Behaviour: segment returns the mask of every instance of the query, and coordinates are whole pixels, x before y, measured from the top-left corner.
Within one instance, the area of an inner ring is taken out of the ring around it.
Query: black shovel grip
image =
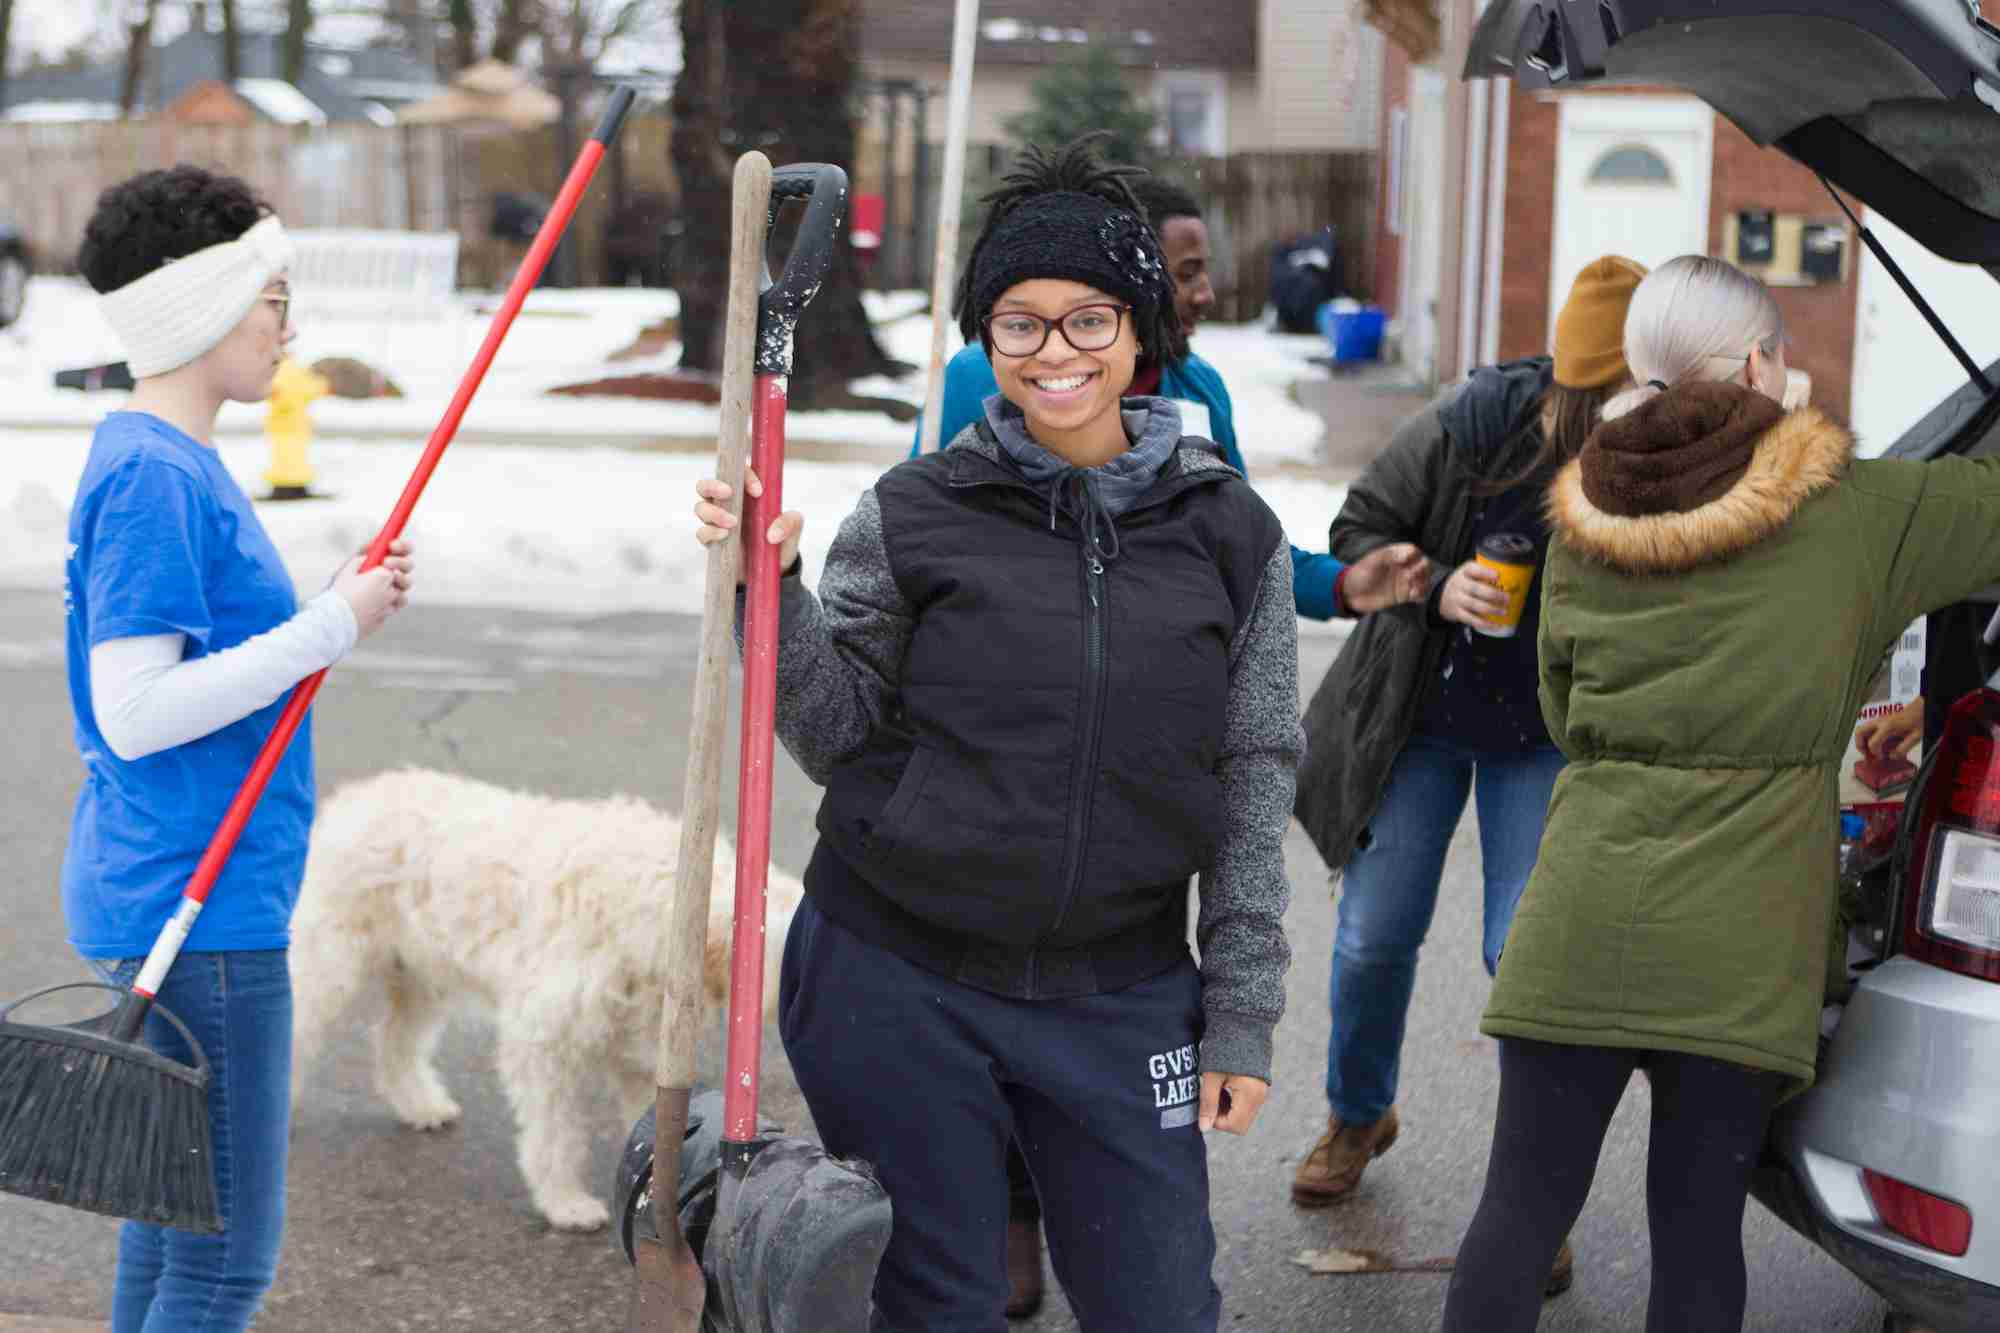
[[[830,164],[794,164],[773,172],[770,213],[773,223],[785,201],[804,199],[808,206],[782,273],[762,293],[759,304],[758,347],[754,370],[759,374],[790,375],[794,330],[801,314],[818,292],[833,261],[846,210],[848,180],[844,169]]]
[[[591,135],[592,139],[609,147],[618,136],[635,100],[635,89],[626,85],[620,85],[614,89],[602,114],[598,125]]]

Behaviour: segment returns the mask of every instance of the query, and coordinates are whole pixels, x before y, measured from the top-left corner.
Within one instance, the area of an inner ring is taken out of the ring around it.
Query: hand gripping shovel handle
[[[758,321],[753,461],[763,492],[745,502],[746,605],[735,912],[732,943],[724,1118],[724,1179],[739,1178],[756,1135],[763,1013],[762,1004],[774,754],[776,650],[779,618],[780,550],[763,537],[783,509],[782,494],[785,416],[796,323],[825,280],[846,210],[847,177],[837,166],[814,164],[786,167],[773,176],[772,210],[788,199],[807,199],[807,209],[781,277],[762,294]]]
[[[366,552],[363,569],[378,566],[402,531],[520,308],[545,267],[610,144],[619,131],[635,97],[632,90],[621,86],[612,93],[606,112],[572,168],[556,202],[519,267],[492,324],[391,515]],[[324,669],[299,682],[185,888],[181,903],[162,931],[110,1026],[110,1036],[128,1042],[137,1034],[161,982],[174,961],[288,745],[299,728],[325,677]]]
[[[709,549],[674,893],[666,922],[665,988],[658,1054],[653,1163],[649,1187],[654,1236],[637,1229],[632,1250],[638,1280],[628,1327],[635,1333],[697,1333],[707,1287],[699,1264],[679,1228],[677,1167],[687,1127],[703,1001],[702,972],[717,826],[735,598],[741,567],[741,543],[720,540]],[[734,173],[729,281],[726,302],[716,475],[734,488],[727,507],[740,515],[744,472],[750,450],[754,358],[772,176],[771,164],[763,154],[751,151],[738,160]]]

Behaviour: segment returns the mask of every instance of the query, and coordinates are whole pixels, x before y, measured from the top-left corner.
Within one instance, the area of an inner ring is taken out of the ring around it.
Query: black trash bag
[[[612,209],[603,227],[603,285],[615,287],[633,286],[660,288],[673,286],[673,245],[677,232],[671,200],[664,193],[655,191],[634,191],[622,206]]]
[[[550,201],[540,196],[516,191],[498,191],[493,195],[488,224],[489,235],[494,239],[525,244],[534,240],[551,208]]]
[[[707,1284],[702,1333],[864,1333],[872,1313],[871,1286],[893,1223],[887,1195],[864,1164],[838,1161],[804,1140],[783,1138],[780,1127],[760,1115],[751,1159],[727,1233],[716,1231],[725,1099],[719,1090],[702,1090],[690,1099],[688,1129],[682,1143],[677,1201],[681,1232],[701,1264]],[[655,1130],[654,1110],[649,1109],[633,1127],[617,1170],[612,1197],[616,1241],[631,1263],[642,1227],[657,1237],[650,1196]]]
[[[1276,309],[1279,329],[1289,333],[1316,333],[1316,313],[1322,304],[1341,295],[1339,258],[1335,228],[1329,225],[1310,235],[1275,242],[1271,253],[1269,301]]]
[[[703,1267],[728,1329],[775,1333],[867,1333],[873,1326],[872,1288],[893,1225],[890,1199],[866,1164],[835,1160],[814,1144],[788,1137],[762,1146],[752,1158],[733,1213],[710,1231]]]
[[[714,1215],[724,1127],[724,1099],[721,1090],[698,1089],[690,1099],[687,1128],[681,1148],[678,1170],[678,1200],[683,1235],[698,1259],[703,1256],[705,1238]],[[614,1236],[628,1262],[635,1262],[635,1244],[640,1235],[658,1236],[652,1215],[651,1185],[656,1127],[655,1108],[649,1107],[635,1124],[627,1140],[614,1180],[611,1210],[617,1221]],[[776,1139],[784,1132],[779,1125],[760,1115],[758,1141]]]

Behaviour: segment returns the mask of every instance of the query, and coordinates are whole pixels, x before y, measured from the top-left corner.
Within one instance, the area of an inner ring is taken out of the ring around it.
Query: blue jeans
[[[1521,751],[1475,751],[1441,738],[1418,733],[1399,754],[1361,848],[1348,860],[1342,879],[1330,985],[1332,1022],[1326,1080],[1329,1108],[1345,1124],[1369,1124],[1381,1118],[1395,1101],[1403,1036],[1420,950],[1434,913],[1446,855],[1470,792],[1476,790],[1484,886],[1483,960],[1489,975],[1494,974],[1512,917],[1534,865],[1552,787],[1566,760],[1555,747]]]
[[[157,999],[192,1031],[211,1064],[209,1103],[218,1199],[224,1231],[209,1236],[129,1221],[121,1226],[111,1333],[231,1333],[248,1327],[273,1279],[282,1236],[289,1129],[293,1001],[287,951],[184,952],[169,971]],[[185,1042],[157,1015],[149,1017],[143,1036],[149,1046],[177,1060],[192,1061]],[[128,988],[144,959],[93,960],[90,965],[106,980]]]

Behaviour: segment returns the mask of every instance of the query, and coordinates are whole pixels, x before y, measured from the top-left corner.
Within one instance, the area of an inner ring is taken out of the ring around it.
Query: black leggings
[[[1649,1073],[1653,1102],[1646,1192],[1653,1263],[1647,1333],[1740,1333],[1747,1290],[1740,1232],[1750,1178],[1783,1083],[1783,1076],[1718,1060],[1681,1054],[1501,1039],[1501,1080],[1494,1140],[1483,1196],[1458,1256],[1444,1315],[1444,1333],[1533,1333],[1539,1317],[1544,1284],[1557,1251],[1583,1207],[1609,1123],[1635,1068]]]

